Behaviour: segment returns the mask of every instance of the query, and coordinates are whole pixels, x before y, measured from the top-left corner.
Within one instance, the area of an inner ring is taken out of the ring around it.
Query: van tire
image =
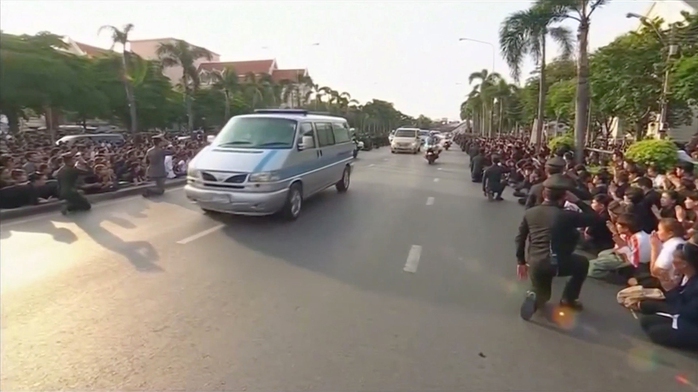
[[[300,183],[294,183],[289,189],[287,196],[286,202],[284,206],[281,211],[281,214],[284,219],[290,221],[295,221],[300,215],[302,208],[303,202],[302,187]]]
[[[335,185],[336,188],[339,193],[344,193],[348,191],[350,185],[351,173],[351,169],[349,166],[345,166],[342,177]]]

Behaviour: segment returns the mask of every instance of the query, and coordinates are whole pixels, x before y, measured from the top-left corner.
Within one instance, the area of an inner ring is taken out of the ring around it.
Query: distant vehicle
[[[108,133],[106,134],[87,134],[71,135],[65,136],[56,141],[56,145],[60,145],[65,144],[71,146],[76,143],[83,141],[89,140],[93,142],[98,144],[105,143],[112,144],[116,146],[122,146],[125,142],[123,135],[116,133]]]
[[[327,115],[317,115],[304,110],[289,109],[257,110],[252,114],[232,117],[211,143],[199,152],[189,164],[185,189],[186,196],[201,207],[204,211],[256,216],[280,213],[288,220],[298,219],[306,199],[331,186],[335,186],[338,192],[345,192],[349,189],[355,145],[352,141],[348,124],[344,118]]]
[[[406,152],[416,154],[421,151],[421,146],[422,144],[420,136],[420,130],[416,128],[400,128],[396,130],[393,140],[391,143],[391,153]]]
[[[419,136],[421,140],[421,144],[422,146],[425,145],[430,135],[430,132],[427,130],[420,130],[419,132]]]

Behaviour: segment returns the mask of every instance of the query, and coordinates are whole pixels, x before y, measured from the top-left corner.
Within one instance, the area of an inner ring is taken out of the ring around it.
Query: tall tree
[[[493,119],[494,92],[493,87],[502,79],[500,74],[483,69],[482,71],[472,73],[469,77],[469,83],[471,84],[476,81],[480,82],[473,88],[479,91],[480,98],[482,101],[482,113],[481,130],[482,134],[486,134],[491,137],[493,128]]]
[[[109,31],[112,41],[111,49],[113,50],[116,45],[120,46],[122,56],[122,63],[121,76],[125,91],[131,121],[130,130],[132,133],[136,133],[138,129],[136,100],[135,96],[133,83],[130,79],[130,67],[132,54],[127,47],[129,43],[129,36],[135,25],[128,23],[121,29],[111,25],[107,25],[100,27],[98,34],[104,31]]]
[[[212,74],[214,78],[214,87],[223,93],[225,98],[225,108],[224,110],[225,122],[230,118],[230,107],[234,95],[240,91],[240,85],[239,76],[236,70],[232,68],[227,68],[222,71],[217,71]]]
[[[200,81],[197,66],[197,62],[202,59],[211,60],[213,56],[211,52],[205,49],[191,45],[182,40],[175,40],[174,42],[162,43],[157,49],[157,54],[161,62],[163,67],[180,67],[182,71],[182,76],[180,81],[180,85],[184,93],[187,111],[189,131],[193,131],[194,125],[194,117],[192,101],[194,92],[200,87]]]
[[[580,164],[584,155],[585,135],[588,125],[588,115],[590,99],[589,74],[589,44],[588,39],[592,13],[611,0],[536,0],[536,5],[553,14],[555,21],[560,22],[571,19],[578,22],[577,37],[577,89],[575,105],[575,155]]]
[[[551,27],[556,15],[539,6],[533,6],[528,9],[511,14],[504,20],[500,29],[500,46],[502,54],[511,70],[512,77],[518,82],[520,78],[521,68],[524,60],[527,56],[531,56],[537,64],[539,73],[539,80],[536,131],[536,142],[538,147],[542,146],[543,136],[543,124],[545,120],[546,73],[547,37],[551,38],[558,43],[562,51],[562,59],[567,59],[572,55],[574,41],[571,31],[564,27]]]

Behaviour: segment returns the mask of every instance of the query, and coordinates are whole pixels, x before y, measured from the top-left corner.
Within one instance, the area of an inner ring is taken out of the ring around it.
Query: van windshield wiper
[[[259,145],[260,147],[267,146],[273,146],[277,145],[288,146],[289,144],[285,142],[266,142],[268,143],[263,143]]]
[[[233,142],[228,142],[219,144],[218,146],[220,147],[224,146],[243,145],[247,145],[252,144],[251,142],[247,141],[231,141]]]

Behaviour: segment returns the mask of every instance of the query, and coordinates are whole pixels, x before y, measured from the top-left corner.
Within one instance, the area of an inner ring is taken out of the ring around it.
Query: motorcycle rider
[[[509,170],[501,164],[501,158],[497,155],[493,155],[491,159],[493,164],[485,170],[483,174],[483,192],[487,197],[491,192],[495,197],[495,201],[503,201],[502,193],[506,185],[504,181],[505,175]]]

